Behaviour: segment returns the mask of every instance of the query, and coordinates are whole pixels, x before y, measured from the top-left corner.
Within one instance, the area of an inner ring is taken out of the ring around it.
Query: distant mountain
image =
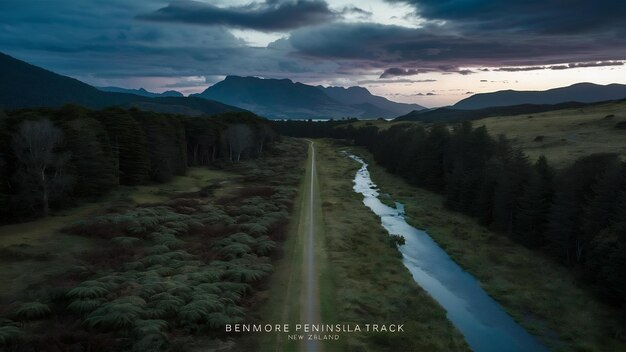
[[[612,100],[617,100],[626,98],[626,85],[614,84],[604,85],[600,85],[589,83],[579,83],[567,87],[557,88],[544,91],[521,91],[507,90],[490,93],[484,93],[476,94],[460,101],[453,106],[454,109],[464,109],[466,110],[500,106],[509,106],[525,104],[556,104],[568,102],[573,102],[588,103]]]
[[[56,107],[71,103],[77,104],[91,108],[101,108],[111,106],[117,106],[126,108],[135,107],[151,111],[175,113],[191,115],[214,114],[230,111],[238,111],[242,109],[217,102],[198,98],[172,97],[165,97],[153,98],[125,93],[104,92],[78,80],[57,74],[14,58],[10,56],[0,53],[0,109],[12,109],[42,107]]]
[[[99,90],[107,92],[126,93],[133,94],[145,97],[152,97],[150,98],[159,97],[183,97],[184,95],[177,91],[173,90],[169,90],[162,93],[155,93],[147,91],[143,88],[137,89],[129,89],[117,87],[97,87]]]
[[[391,101],[383,97],[372,95],[366,88],[360,87],[330,87],[316,86],[333,99],[347,105],[355,107],[361,106],[366,109],[367,117],[380,117],[389,118],[417,110],[422,110],[426,108],[417,104],[408,104]],[[382,116],[379,114],[386,114],[388,115]]]
[[[208,88],[203,92],[194,96],[220,101],[226,104],[235,105],[246,109],[265,117],[279,119],[360,117],[365,118],[390,117],[397,116],[401,111],[405,112],[422,107],[418,105],[411,105],[392,102],[384,98],[371,95],[367,89],[358,87],[344,88],[332,87],[328,88],[311,86],[286,79],[264,79],[253,77],[228,76],[223,80]]]

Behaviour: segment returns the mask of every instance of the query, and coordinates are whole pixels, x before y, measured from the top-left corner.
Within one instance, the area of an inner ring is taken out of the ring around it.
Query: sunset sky
[[[341,86],[361,85],[392,100],[417,103],[430,107],[448,105],[475,93],[506,89],[541,90],[580,82],[609,83],[626,83],[626,1],[596,0],[513,0],[507,1],[473,0],[270,0],[253,2],[238,0],[167,1],[149,0],[2,0],[0,4],[0,50],[19,59],[98,86],[142,87],[157,92],[173,89],[186,93],[199,92],[228,75],[246,75],[273,78],[287,78],[305,83]]]

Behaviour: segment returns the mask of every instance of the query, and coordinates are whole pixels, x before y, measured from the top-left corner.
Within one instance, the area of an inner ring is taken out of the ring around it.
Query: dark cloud
[[[623,66],[625,62],[621,61],[599,61],[597,62],[585,62],[571,63],[559,65],[535,66],[506,67],[501,67],[493,70],[495,71],[510,72],[520,72],[540,70],[562,70],[578,68],[594,67],[615,66]]]
[[[304,56],[337,60],[345,60],[362,69],[367,66],[371,69],[384,69],[390,66],[395,67],[409,66],[424,72],[432,71],[453,72],[464,74],[473,73],[458,67],[532,66],[570,62],[584,62],[618,60],[626,58],[626,39],[598,40],[594,37],[578,36],[563,38],[552,36],[530,36],[518,34],[492,33],[458,33],[447,28],[433,25],[427,25],[421,28],[409,28],[397,26],[367,23],[335,23],[299,29],[292,32],[289,41],[293,48]]]
[[[526,36],[494,33],[489,35],[471,36],[458,34],[436,27],[413,28],[367,23],[335,23],[326,25],[304,28],[292,32],[289,42],[297,52],[304,56],[337,60],[348,60],[352,66],[377,68],[409,66],[424,71],[439,71],[464,73],[457,67],[481,67],[516,66],[544,64],[556,64],[562,62],[580,62],[618,60],[626,57],[626,40],[599,41],[592,37],[565,38],[558,40],[552,37],[536,37],[530,38]]]
[[[337,14],[330,10],[327,3],[322,0],[297,0],[293,1],[267,0],[263,2],[256,2],[243,6],[222,8],[202,2],[187,0],[179,0],[153,12],[136,16],[140,19],[153,21],[195,24],[214,26],[218,25],[269,32],[285,31],[306,26],[318,24],[330,21],[336,18]]]
[[[389,78],[399,76],[411,76],[419,74],[417,69],[390,68],[387,68],[380,76],[380,78]]]
[[[342,9],[341,14],[344,15],[353,15],[361,19],[369,19],[373,14],[372,12],[364,10],[364,9],[354,6],[347,6]]]
[[[531,66],[527,67],[503,67],[495,69],[493,70],[495,71],[508,72],[521,72],[539,70],[543,70],[547,68],[544,66]]]
[[[477,30],[555,34],[604,33],[608,32],[623,31],[626,27],[626,2],[619,0],[509,0],[505,1],[481,0],[386,0],[390,2],[402,2],[414,5],[418,15],[431,20],[443,20],[452,22],[456,27]]]
[[[378,79],[376,80],[360,80],[356,83],[359,84],[386,84],[407,83],[428,83],[437,82],[437,80],[433,79],[414,80],[412,79]]]

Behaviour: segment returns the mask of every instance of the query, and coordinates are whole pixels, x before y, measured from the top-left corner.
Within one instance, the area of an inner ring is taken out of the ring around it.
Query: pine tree
[[[127,111],[116,108],[110,108],[97,113],[96,118],[103,124],[107,131],[112,149],[112,154],[117,171],[116,174],[120,184],[131,185],[143,184],[148,181],[150,174],[150,163],[144,131],[138,123]]]
[[[583,231],[588,241],[595,236],[603,229],[609,226],[616,214],[618,201],[618,198],[626,185],[624,170],[622,164],[618,159],[614,162],[609,164],[604,172],[598,176],[595,183],[592,187],[591,193],[587,200],[588,203],[584,210]]]
[[[71,154],[71,160],[72,172],[76,178],[76,184],[74,188],[74,194],[77,196],[97,196],[105,193],[117,185],[116,173],[111,147],[108,136],[101,123],[93,118],[79,118],[70,121],[65,124],[67,147]]]

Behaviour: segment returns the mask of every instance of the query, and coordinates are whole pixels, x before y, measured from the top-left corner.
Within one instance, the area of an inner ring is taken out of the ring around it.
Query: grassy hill
[[[621,101],[579,108],[567,109],[528,115],[507,116],[491,117],[474,121],[475,126],[485,125],[491,134],[495,135],[504,134],[517,145],[523,148],[533,160],[543,154],[557,167],[562,167],[570,163],[580,156],[604,152],[619,153],[626,161],[626,126],[617,129],[617,125],[626,125],[626,102]]]
[[[596,103],[583,106],[533,114],[505,115],[485,118],[472,121],[475,126],[485,125],[490,133],[495,136],[503,134],[513,141],[514,145],[521,147],[529,156],[533,160],[544,154],[555,167],[560,168],[568,165],[578,157],[595,153],[618,153],[626,161],[626,101],[614,101],[600,104]],[[368,121],[361,120],[351,124],[356,128],[374,125],[380,129],[386,129],[397,124],[429,124],[424,122],[410,121],[386,121],[382,120]]]

